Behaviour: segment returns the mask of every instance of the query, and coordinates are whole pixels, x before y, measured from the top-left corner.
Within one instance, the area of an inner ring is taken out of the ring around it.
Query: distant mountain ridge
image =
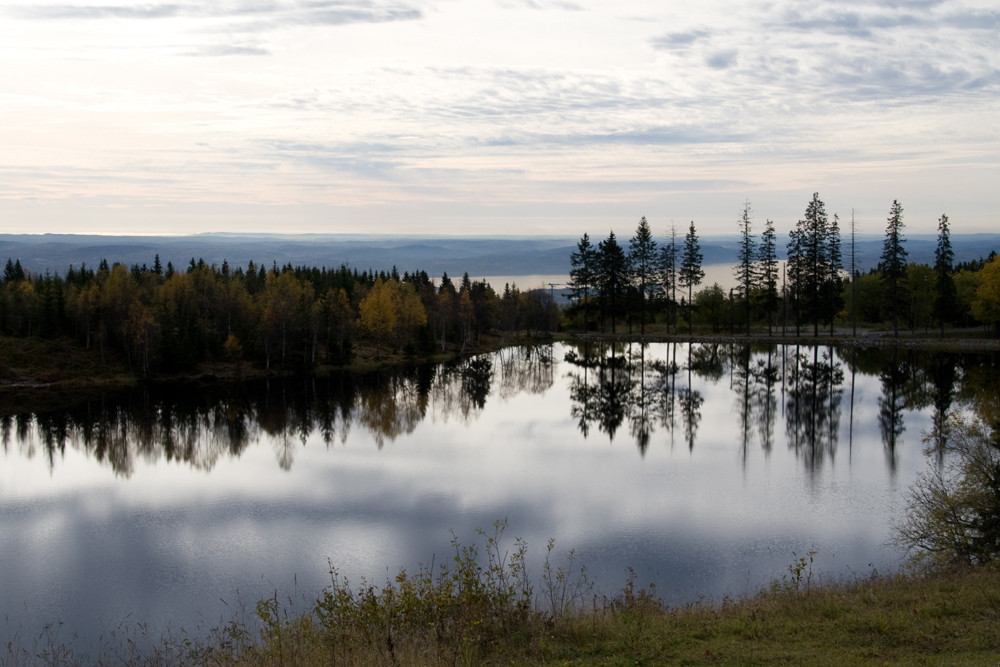
[[[360,270],[426,271],[433,279],[445,272],[454,277],[467,272],[474,278],[490,276],[567,275],[571,267],[570,258],[580,237],[536,236],[461,237],[307,234],[299,235],[222,233],[181,236],[110,236],[53,234],[31,235],[0,234],[0,260],[19,259],[23,267],[32,273],[64,274],[70,266],[77,268],[84,264],[95,269],[101,260],[151,266],[157,253],[164,267],[169,261],[178,269],[185,269],[192,258],[220,266],[225,260],[233,267],[245,267],[251,261],[260,266],[284,265],[337,268],[343,265]],[[984,258],[993,250],[1000,251],[1000,234],[951,234],[956,263]],[[699,237],[705,265],[736,263],[738,240],[736,235]],[[859,235],[854,246],[857,270],[865,271],[877,265],[882,247],[881,235]],[[905,245],[911,262],[933,264],[937,235],[907,235]],[[844,235],[844,264],[850,266],[850,238]],[[779,235],[778,258],[784,258],[787,235]],[[618,236],[618,242],[627,251],[628,237]],[[655,237],[660,245],[669,241],[664,237]],[[604,239],[592,236],[595,245]]]

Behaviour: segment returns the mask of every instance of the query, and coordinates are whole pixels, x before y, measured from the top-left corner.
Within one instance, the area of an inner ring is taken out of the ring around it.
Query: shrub
[[[981,420],[957,416],[950,419],[947,440],[942,452],[936,444],[929,453],[938,452],[941,457],[931,463],[928,471],[921,474],[910,490],[905,518],[894,527],[894,543],[915,552],[918,562],[929,562],[933,565],[973,565],[996,561],[1000,556],[1000,439],[996,430],[991,430]]]

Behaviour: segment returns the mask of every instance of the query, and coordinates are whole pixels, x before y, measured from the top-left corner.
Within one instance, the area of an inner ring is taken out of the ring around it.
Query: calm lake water
[[[399,570],[448,561],[454,536],[467,545],[477,541],[476,530],[507,518],[506,539],[525,538],[536,576],[550,537],[560,558],[572,549],[600,594],[614,595],[630,574],[672,604],[753,593],[786,574],[794,558],[815,550],[814,576],[861,577],[898,568],[903,554],[886,546],[893,518],[899,516],[909,485],[929,464],[923,440],[944,413],[969,410],[997,396],[997,356],[839,350],[827,347],[628,344],[601,350],[560,345],[510,349],[459,365],[203,390],[157,388],[70,405],[58,411],[2,417],[0,424],[0,624],[0,633],[29,645],[40,634],[93,647],[136,623],[155,639],[166,629],[197,634],[253,610],[256,600],[276,594],[305,605],[329,580],[330,564],[354,583],[364,577],[379,584]]]

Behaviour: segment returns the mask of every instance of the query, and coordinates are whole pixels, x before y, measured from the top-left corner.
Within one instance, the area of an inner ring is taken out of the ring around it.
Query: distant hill
[[[446,272],[455,277],[467,272],[474,278],[490,276],[566,275],[570,268],[570,256],[580,238],[546,236],[528,237],[454,237],[363,235],[316,235],[206,234],[164,237],[73,235],[44,234],[40,235],[0,235],[0,262],[17,258],[31,273],[63,274],[71,265],[96,267],[101,260],[151,266],[158,253],[164,266],[170,261],[178,270],[187,267],[191,259],[203,259],[210,264],[245,267],[251,260],[258,265],[326,266],[333,269],[343,265],[360,270],[389,270],[395,266],[399,272],[423,270],[435,278]],[[991,250],[1000,251],[1000,234],[955,234],[951,236],[956,262],[985,258]],[[734,235],[700,237],[705,265],[736,263],[738,238]],[[883,237],[865,234],[856,239],[856,262],[858,270],[867,271],[878,263]],[[936,235],[910,235],[905,238],[910,262],[933,264]],[[844,262],[850,264],[849,239],[845,237]],[[780,237],[779,257],[783,258],[787,237]],[[628,237],[619,237],[619,242],[627,249]],[[657,243],[665,243],[667,239],[657,238]],[[595,245],[602,239],[592,238]]]

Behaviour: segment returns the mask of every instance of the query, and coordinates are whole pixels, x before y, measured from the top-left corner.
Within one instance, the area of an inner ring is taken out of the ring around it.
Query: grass
[[[920,577],[904,576],[803,590],[777,589],[743,600],[669,610],[646,590],[637,591],[630,585],[613,598],[561,615],[524,610],[514,603],[484,615],[477,604],[457,597],[453,607],[429,620],[393,626],[388,596],[380,606],[362,594],[350,615],[331,618],[308,616],[283,624],[274,615],[275,607],[267,607],[269,618],[261,642],[225,656],[224,664],[360,664],[383,665],[526,664],[548,665],[741,664],[823,665],[830,664],[996,665],[1000,655],[1000,571],[985,569]],[[369,616],[359,623],[357,614],[363,612]],[[397,586],[395,594],[407,597]]]
[[[670,609],[650,589],[637,587],[631,578],[615,597],[593,596],[583,569],[576,570],[571,558],[556,567],[547,557],[540,581],[533,585],[524,570],[526,547],[519,539],[510,544],[501,540],[505,522],[497,522],[492,533],[481,532],[482,547],[454,544],[454,557],[449,563],[410,574],[403,572],[379,587],[363,581],[353,587],[333,569],[330,584],[303,613],[275,597],[259,601],[247,618],[230,622],[203,639],[173,638],[161,641],[150,653],[138,652],[130,641],[124,650],[111,650],[87,664],[282,665],[998,665],[1000,651],[1000,569],[992,567],[871,578],[839,585],[814,585],[807,559],[798,558],[788,567],[789,575],[751,598]],[[0,648],[0,665],[78,664],[70,647],[21,649],[8,643],[6,655]]]

